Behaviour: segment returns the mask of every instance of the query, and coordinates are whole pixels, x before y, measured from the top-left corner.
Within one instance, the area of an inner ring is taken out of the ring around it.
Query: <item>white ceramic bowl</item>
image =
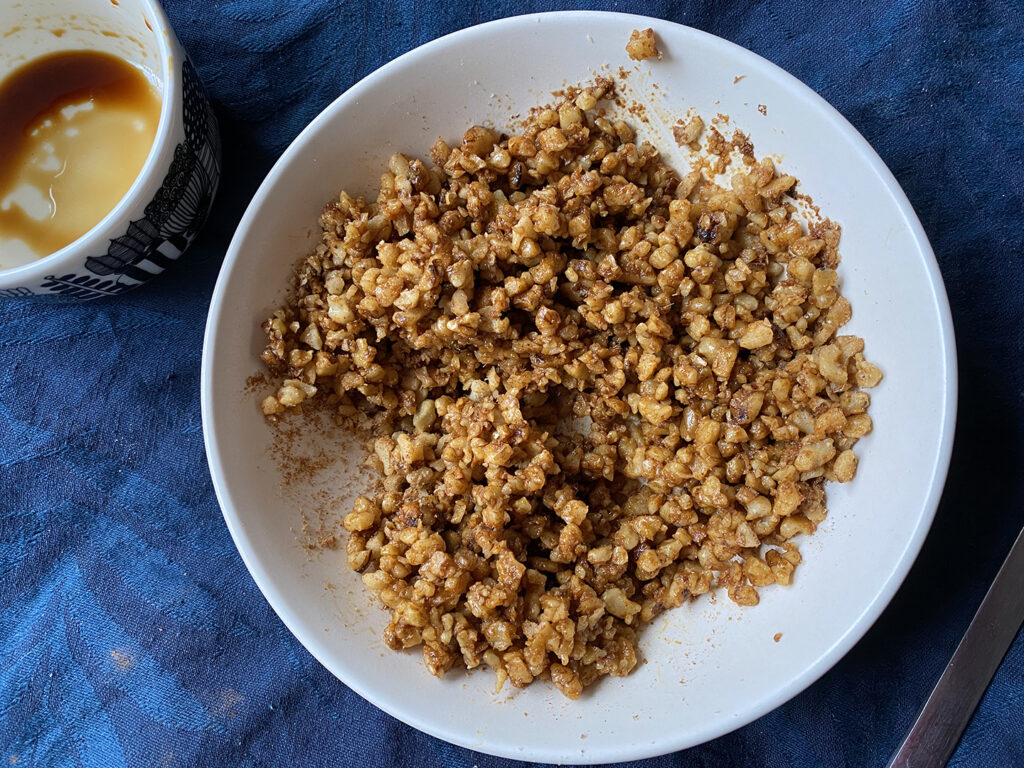
[[[44,296],[86,300],[115,295],[144,283],[173,263],[192,241],[205,220],[217,188],[220,169],[220,143],[216,120],[193,68],[157,0],[32,0],[0,0],[0,79],[39,56],[65,51],[90,50],[112,54],[138,67],[159,91],[162,104],[157,131],[142,170],[118,204],[88,232],[58,251],[41,258],[26,258],[16,243],[0,237],[0,297]]]
[[[689,747],[742,726],[786,701],[818,678],[852,647],[887,605],[916,557],[937,507],[950,455],[956,400],[954,344],[947,299],[927,238],[897,182],[865,140],[829,105],[787,73],[744,49],[704,33],[655,19],[604,13],[557,13],[508,19],[467,29],[423,46],[386,65],[344,93],[299,136],[268,175],[238,227],[213,296],[203,355],[202,407],[209,464],[226,521],[253,578],[284,622],[311,653],[352,689],[394,716],[437,737],[484,752],[521,759],[565,763],[607,762],[645,757]],[[299,507],[316,505],[314,490],[333,484],[343,512],[346,483],[355,475],[353,449],[338,442],[339,460],[308,481],[283,486],[256,394],[244,391],[245,378],[260,370],[261,321],[279,301],[293,265],[316,242],[318,212],[341,189],[372,194],[387,155],[397,150],[422,156],[437,135],[456,139],[470,123],[488,119],[501,126],[566,83],[586,81],[604,64],[634,70],[631,93],[647,103],[651,124],[638,127],[667,151],[675,146],[656,115],[676,116],[692,106],[707,118],[721,112],[750,134],[759,155],[775,154],[826,214],[843,224],[841,279],[855,310],[849,330],[866,338],[868,355],[887,375],[872,397],[876,430],[859,444],[860,472],[852,484],[828,487],[831,516],[814,537],[801,543],[805,559],[791,588],[764,588],[757,608],[740,609],[725,598],[703,599],[665,614],[641,634],[641,651],[647,661],[625,680],[605,680],[578,702],[568,701],[544,683],[495,695],[489,670],[434,679],[424,670],[419,653],[393,654],[379,639],[386,615],[372,606],[356,574],[346,571],[343,551],[310,555],[301,545]],[[665,59],[634,66],[623,51],[632,28],[654,27]]]

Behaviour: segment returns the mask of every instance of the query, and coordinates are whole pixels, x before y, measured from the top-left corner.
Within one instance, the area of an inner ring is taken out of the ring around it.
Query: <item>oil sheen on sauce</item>
[[[0,84],[0,268],[10,268],[53,253],[86,233],[117,205],[137,177],[151,148],[159,121],[161,106],[159,94],[140,69],[113,55],[91,51],[66,51],[40,57],[11,72]]]

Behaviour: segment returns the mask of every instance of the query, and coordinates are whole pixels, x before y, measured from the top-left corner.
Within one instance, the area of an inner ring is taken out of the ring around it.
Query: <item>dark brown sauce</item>
[[[20,239],[40,256],[52,253],[82,235],[115,206],[139,173],[154,138],[160,114],[160,97],[142,72],[131,64],[113,55],[89,51],[68,51],[43,56],[15,70],[0,83],[0,203],[18,186],[33,186],[50,199],[50,216],[40,221],[17,205],[0,206],[0,237]],[[40,163],[41,152],[49,153],[64,166],[58,173]],[[91,207],[102,206],[96,219],[87,223]],[[74,174],[87,174],[87,178],[73,179]]]

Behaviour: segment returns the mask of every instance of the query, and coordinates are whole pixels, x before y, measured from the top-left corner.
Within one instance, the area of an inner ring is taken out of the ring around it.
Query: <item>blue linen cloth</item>
[[[72,307],[0,300],[0,763],[22,766],[476,766],[492,768],[520,765],[448,745],[409,728],[367,704],[318,665],[276,618],[248,575],[222,521],[204,459],[198,392],[200,352],[207,307],[220,263],[236,222],[269,166],[304,125],[344,89],[385,62],[437,36],[492,18],[576,5],[500,0],[435,4],[418,0],[274,2],[267,0],[167,0],[166,11],[201,75],[222,124],[224,176],[212,218],[190,253],[170,272],[124,297]],[[952,304],[958,340],[961,387],[959,426],[950,477],[936,523],[909,578],[879,622],[844,660],[808,690],[769,715],[712,743],[636,766],[877,766],[885,763],[943,668],[1024,519],[1021,471],[1024,440],[1024,271],[1022,261],[1024,190],[1024,26],[1017,0],[957,3],[873,0],[595,3],[594,8],[645,13],[692,25],[743,45],[787,69],[833,103],[879,151],[912,200],[937,253]],[[953,759],[953,766],[1024,766],[1024,639],[1022,635],[1010,651]]]

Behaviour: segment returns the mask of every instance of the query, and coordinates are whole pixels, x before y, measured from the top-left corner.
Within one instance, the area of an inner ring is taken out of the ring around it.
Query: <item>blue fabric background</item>
[[[202,336],[209,297],[232,230],[263,175],[297,132],[341,91],[391,58],[444,33],[497,17],[573,4],[461,0],[436,6],[419,0],[276,2],[269,0],[167,0],[167,11],[204,81],[222,123],[225,173],[213,217],[192,251],[174,271],[119,299],[66,308],[4,300],[0,311],[0,761],[21,766],[509,766],[514,764],[436,742],[375,710],[323,670],[286,631],[252,583],[229,538],[211,487],[203,451],[198,389]],[[643,766],[871,766],[884,764],[940,673],[1024,519],[1021,466],[1024,417],[1024,271],[1021,257],[1024,203],[1024,27],[1018,0],[956,3],[876,0],[696,2],[595,3],[593,7],[648,13],[698,27],[743,45],[784,67],[827,98],[867,137],[898,177],[924,223],[942,268],[956,320],[962,388],[958,433],[949,482],[936,523],[909,578],[879,622],[849,655],[805,693],[753,724],[702,747],[647,762]],[[1024,766],[1024,639],[1021,635],[1006,659],[953,760],[954,766]]]

